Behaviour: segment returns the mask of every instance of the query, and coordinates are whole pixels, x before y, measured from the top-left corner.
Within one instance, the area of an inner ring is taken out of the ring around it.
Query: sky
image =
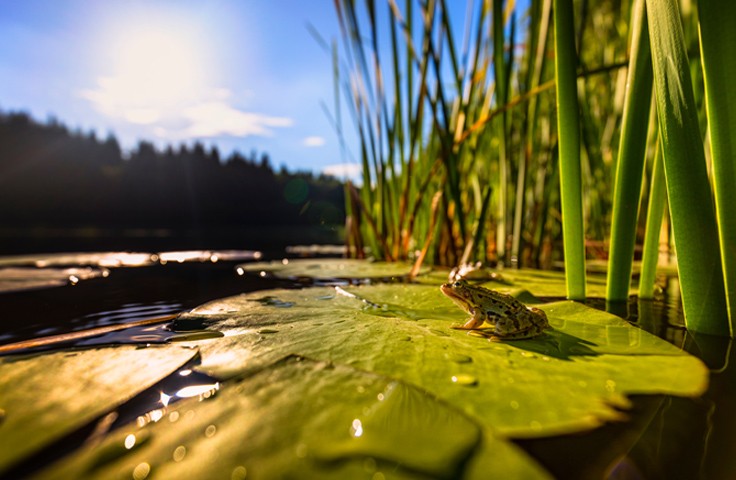
[[[133,149],[139,140],[150,140],[160,147],[200,141],[209,147],[217,146],[223,159],[235,149],[249,156],[250,152],[267,153],[276,169],[283,165],[292,170],[340,173],[343,160],[336,135],[320,103],[333,105],[332,57],[306,28],[311,24],[328,43],[340,34],[332,0],[136,0],[95,2],[84,0],[0,0],[0,107],[1,111],[25,111],[41,122],[53,117],[72,129],[93,130],[103,139],[114,133],[124,149]]]

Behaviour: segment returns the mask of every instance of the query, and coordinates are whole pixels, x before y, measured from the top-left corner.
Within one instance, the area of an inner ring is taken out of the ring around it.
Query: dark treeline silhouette
[[[342,223],[344,216],[343,189],[339,180],[326,176],[315,176],[307,172],[290,173],[283,167],[276,173],[271,166],[267,154],[245,156],[235,152],[223,161],[216,148],[206,150],[202,145],[171,147],[159,152],[151,143],[142,141],[125,159],[115,136],[100,141],[95,134],[72,131],[52,118],[46,123],[37,122],[26,113],[0,113],[0,227],[69,226],[168,228],[201,228],[243,225],[321,225]]]

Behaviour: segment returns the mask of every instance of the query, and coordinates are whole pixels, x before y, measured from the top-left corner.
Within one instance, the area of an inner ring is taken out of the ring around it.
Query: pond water
[[[618,312],[641,327],[700,357],[712,371],[710,386],[703,398],[689,399],[661,396],[634,396],[628,422],[610,424],[587,433],[546,438],[514,441],[558,478],[662,479],[677,478],[736,478],[736,369],[732,366],[736,360],[732,344],[726,340],[690,335],[685,331],[678,296],[665,293],[659,300],[650,302],[632,300]],[[0,348],[48,336],[58,336],[45,345],[26,344],[26,351],[51,350],[70,345],[82,346],[116,343],[164,343],[183,332],[174,332],[169,327],[172,316],[211,300],[241,293],[277,288],[303,288],[305,279],[282,280],[268,276],[244,275],[235,268],[243,257],[176,260],[159,254],[157,261],[134,268],[112,268],[107,275],[72,283],[62,287],[0,293],[4,319],[0,335]],[[113,429],[133,421],[141,422],[155,413],[163,392],[171,403],[188,396],[213,394],[222,386],[213,379],[184,366],[177,373],[148,389],[119,408],[109,427]],[[87,428],[55,443],[14,470],[11,475],[27,473],[77,448],[92,434]],[[96,335],[66,338],[57,337],[90,330],[101,329]],[[593,299],[587,303],[595,308],[606,309],[605,301]],[[266,257],[279,258],[271,251]]]

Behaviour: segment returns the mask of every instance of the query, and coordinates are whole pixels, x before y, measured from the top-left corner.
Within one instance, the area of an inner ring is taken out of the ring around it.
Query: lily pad
[[[8,292],[58,287],[77,284],[79,281],[108,276],[110,271],[103,269],[87,267],[79,268],[28,268],[8,267],[6,268],[0,268],[0,292]]]
[[[509,436],[530,437],[575,432],[625,418],[626,394],[663,394],[699,396],[707,386],[708,370],[698,359],[612,315],[569,301],[537,305],[546,311],[553,329],[534,339],[498,343],[449,328],[451,324],[462,322],[466,316],[433,286],[387,284],[340,289],[273,290],[232,297],[204,305],[181,318],[176,324],[189,324],[224,332],[225,337],[196,343],[202,350],[202,371],[223,378],[245,375],[291,353],[343,365],[393,378],[426,391],[463,410],[482,425]]]
[[[352,279],[367,280],[390,280],[407,276],[411,269],[411,265],[404,263],[369,262],[364,260],[344,259],[339,260],[333,259],[287,260],[253,263],[239,265],[235,268],[239,274],[250,273],[285,279],[309,279],[316,282],[330,282],[336,280]],[[430,271],[430,267],[423,267],[418,274],[425,274]]]
[[[40,268],[47,267],[74,266],[94,266],[111,268],[116,267],[131,267],[148,266],[154,264],[154,255],[150,253],[124,252],[96,252],[92,253],[53,253],[0,257],[0,265],[5,266],[35,266]]]
[[[198,351],[179,347],[151,348],[120,347],[89,350],[60,352],[44,355],[0,357],[0,474],[18,462],[110,411],[173,372],[194,358]]]
[[[150,474],[162,478],[458,478],[463,471],[466,478],[549,478],[548,474],[516,446],[495,437],[460,411],[421,390],[382,376],[344,366],[289,355],[253,375],[233,380],[216,396],[204,401],[180,403],[166,411],[160,422],[124,429],[109,436],[101,445],[87,448],[41,473],[40,478],[143,478]]]

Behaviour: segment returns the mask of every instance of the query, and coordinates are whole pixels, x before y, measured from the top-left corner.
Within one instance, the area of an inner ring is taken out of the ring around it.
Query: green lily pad
[[[42,478],[186,477],[427,478],[548,478],[549,474],[507,438],[532,438],[588,430],[604,423],[626,420],[629,394],[701,395],[707,386],[708,370],[698,359],[612,315],[569,301],[536,305],[546,311],[553,328],[533,339],[500,342],[449,328],[468,317],[438,291],[446,275],[434,271],[420,278],[418,283],[260,291],[214,301],[178,318],[173,327],[183,331],[209,330],[223,335],[216,338],[193,338],[183,344],[199,348],[202,363],[195,368],[225,381],[218,394],[202,401],[187,400],[165,408],[162,421],[126,427],[107,436],[100,444],[85,446],[41,473]],[[540,301],[525,289],[516,274],[504,276],[508,284],[488,283],[531,304]],[[565,288],[555,275],[540,275],[540,291]]]
[[[87,448],[42,472],[38,478],[144,478],[150,475],[160,478],[456,478],[465,470],[465,478],[550,478],[548,474],[517,447],[496,437],[456,409],[421,390],[382,376],[342,366],[290,355],[252,375],[232,380],[216,396],[204,401],[182,402],[166,410],[161,421],[139,428],[133,425],[109,436],[101,445]]]
[[[59,352],[43,355],[0,357],[0,474],[16,463],[110,411],[170,374],[195,357],[197,350],[176,347],[152,348],[119,347],[89,350]]]
[[[413,265],[399,262],[390,263],[384,262],[370,262],[362,260],[346,259],[325,259],[291,260],[285,259],[281,261],[250,263],[239,265],[235,268],[239,274],[254,273],[263,276],[269,275],[286,279],[301,279],[306,278],[318,281],[327,281],[337,279],[388,279],[407,276]],[[425,274],[430,271],[430,267],[422,267],[419,274]]]
[[[274,290],[233,297],[206,304],[181,318],[181,322],[224,332],[225,337],[196,343],[202,350],[202,371],[223,378],[239,377],[293,353],[390,377],[426,391],[463,410],[475,420],[497,432],[516,437],[544,436],[590,429],[605,422],[625,419],[626,394],[663,394],[699,396],[707,386],[708,370],[698,359],[612,315],[569,301],[538,306],[546,311],[553,329],[534,339],[498,343],[450,328],[467,316],[444,297],[436,286],[387,284],[339,289]]]

